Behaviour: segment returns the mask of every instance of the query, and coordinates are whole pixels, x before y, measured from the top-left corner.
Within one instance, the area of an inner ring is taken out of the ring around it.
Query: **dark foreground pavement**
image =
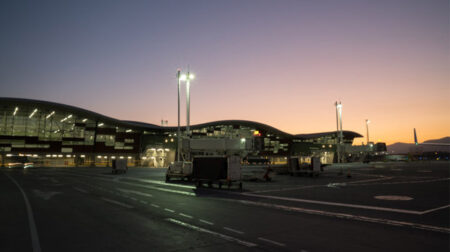
[[[257,182],[244,183],[244,191],[196,188],[190,184],[180,183],[163,183],[165,169],[131,168],[127,174],[111,176],[109,168],[66,168],[2,169],[0,173],[0,251],[244,251],[248,250],[281,251],[448,251],[450,234],[449,221],[449,163],[410,163],[376,164],[351,167],[353,177],[348,179],[331,171],[317,178],[296,177],[277,175],[271,183]]]

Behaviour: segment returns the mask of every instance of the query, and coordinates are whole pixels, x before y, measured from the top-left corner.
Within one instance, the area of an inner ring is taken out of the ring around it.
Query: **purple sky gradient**
[[[449,2],[445,0],[319,1],[263,1],[259,0],[235,1],[195,1],[33,1],[1,1],[0,6],[0,96],[39,99],[69,104],[117,118],[159,124],[161,119],[169,120],[169,125],[176,125],[177,108],[176,101],[177,94],[175,74],[177,68],[187,69],[188,64],[197,77],[191,88],[191,124],[227,119],[246,119],[268,124],[290,133],[307,133],[336,130],[334,102],[338,99],[343,103],[343,128],[365,134],[365,119],[370,118],[370,139],[390,143],[399,141],[412,142],[412,128],[416,127],[421,141],[450,135],[450,79]],[[356,139],[358,144],[365,139]]]

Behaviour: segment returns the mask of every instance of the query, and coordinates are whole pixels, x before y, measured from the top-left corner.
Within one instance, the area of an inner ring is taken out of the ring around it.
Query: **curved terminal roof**
[[[129,128],[141,130],[150,130],[163,131],[165,130],[174,131],[178,128],[171,126],[169,127],[165,127],[147,123],[132,121],[120,120],[110,117],[88,110],[77,107],[64,104],[46,101],[29,99],[0,97],[0,107],[21,106],[45,108],[43,109],[65,111],[76,114],[80,116],[98,120],[107,123]],[[268,125],[258,122],[243,120],[222,120],[220,121],[215,121],[189,126],[193,129],[223,125],[239,125],[251,127],[279,135],[283,137],[305,139],[312,138],[316,138],[329,135],[336,134],[336,131],[318,133],[308,134],[298,134],[294,135],[287,133]],[[343,131],[345,137],[348,138],[362,137],[362,135],[352,131]],[[186,129],[183,125],[182,130]]]

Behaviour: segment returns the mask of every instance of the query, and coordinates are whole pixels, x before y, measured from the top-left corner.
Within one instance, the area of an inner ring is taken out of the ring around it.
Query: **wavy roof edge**
[[[75,113],[79,113],[84,116],[88,117],[88,116],[105,121],[106,123],[110,122],[136,129],[136,128],[144,130],[148,129],[155,130],[176,130],[177,126],[169,126],[165,127],[143,122],[125,120],[121,120],[106,116],[89,110],[74,106],[55,102],[40,100],[22,98],[0,97],[0,104],[13,103],[32,104],[37,106],[58,107],[62,110],[72,111]],[[291,134],[287,133],[269,125],[257,122],[245,120],[218,120],[220,121],[215,121],[198,124],[189,126],[193,129],[211,126],[222,125],[242,125],[259,128],[279,134],[287,137],[302,138],[310,138],[319,137],[337,133],[335,131],[305,134]],[[351,131],[343,131],[344,134],[351,137],[364,137],[358,133]],[[185,125],[180,128],[185,129]]]

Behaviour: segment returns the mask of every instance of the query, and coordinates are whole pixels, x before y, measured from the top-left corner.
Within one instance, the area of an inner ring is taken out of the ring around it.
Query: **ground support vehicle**
[[[310,164],[306,163],[300,164],[298,158],[294,157],[289,159],[289,164],[288,171],[291,176],[302,176],[302,175],[314,177],[319,176],[322,171],[323,173],[323,167],[320,161],[320,157],[313,157],[311,158],[311,162]]]
[[[166,173],[166,182],[169,182],[171,178],[176,178],[181,180],[185,180],[191,181],[192,179],[192,162],[184,161],[175,161],[170,164]]]
[[[222,188],[223,185],[227,185],[229,189],[233,184],[237,184],[239,189],[242,189],[241,168],[241,161],[240,156],[230,155],[232,156],[197,156],[193,158],[193,166],[192,179],[195,183],[197,187],[201,187],[206,183],[210,188],[214,184],[218,184],[218,188]]]
[[[126,173],[128,169],[127,164],[127,160],[123,159],[117,159],[112,160],[112,174]]]

